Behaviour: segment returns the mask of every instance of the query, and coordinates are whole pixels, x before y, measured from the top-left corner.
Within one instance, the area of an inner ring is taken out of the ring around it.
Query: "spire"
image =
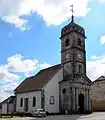
[[[74,13],[73,4],[69,7],[71,7],[72,17],[71,23],[72,22],[74,22],[74,18],[73,13]]]

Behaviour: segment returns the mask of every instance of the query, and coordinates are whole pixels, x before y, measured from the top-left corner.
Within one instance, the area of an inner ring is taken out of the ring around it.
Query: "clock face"
[[[82,59],[82,54],[80,53],[78,53],[78,59]]]
[[[66,59],[68,59],[70,58],[70,54],[66,54],[65,58],[66,56]]]

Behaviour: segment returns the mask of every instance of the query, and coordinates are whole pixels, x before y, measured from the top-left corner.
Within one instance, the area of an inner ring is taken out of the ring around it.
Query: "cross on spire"
[[[71,22],[74,22],[74,18],[73,14],[74,12],[73,5],[74,4],[70,5],[72,14],[72,18]]]

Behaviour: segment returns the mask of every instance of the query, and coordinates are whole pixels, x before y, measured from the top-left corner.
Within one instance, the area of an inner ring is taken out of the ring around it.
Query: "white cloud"
[[[3,20],[8,23],[10,23],[14,25],[18,28],[20,28],[21,31],[24,31],[28,29],[30,28],[26,25],[28,21],[23,19],[19,19],[21,18],[17,16],[5,16],[1,18],[3,19],[1,20]],[[24,30],[24,29],[25,29],[25,30]]]
[[[105,0],[100,0],[101,3],[104,3],[105,1]]]
[[[1,102],[6,99],[10,96],[10,93],[6,92],[3,87],[0,87],[0,102]]]
[[[105,35],[103,36],[101,36],[100,41],[100,42],[102,45],[105,44]]]
[[[6,68],[10,69],[8,70],[16,73],[24,73],[27,77],[28,75],[28,73],[39,69],[43,69],[51,66],[51,65],[46,63],[40,64],[39,65],[38,60],[34,59],[33,60],[29,59],[24,59],[24,57],[19,54],[17,54],[13,56],[8,58],[8,65],[7,63]]]
[[[0,86],[0,102],[8,98],[9,96],[14,94],[14,91],[13,91],[18,85],[18,83],[16,82],[11,82],[13,83],[5,84]]]
[[[5,99],[11,95],[12,93],[13,95],[13,90],[17,87],[21,80],[20,79],[24,78],[28,76],[29,76],[30,72],[35,72],[50,66],[49,64],[45,63],[42,64],[38,63],[38,60],[34,59],[33,60],[29,59],[24,59],[24,57],[19,54],[16,54],[16,55],[9,57],[7,61],[7,64],[1,65],[0,66],[0,101],[4,100]],[[21,73],[22,75],[20,76],[19,74]]]
[[[17,74],[10,72],[9,71],[6,66],[6,65],[3,66],[2,64],[0,67],[0,101],[4,100],[5,99],[11,95],[12,93],[13,95],[13,90],[17,85],[17,81],[22,77]]]
[[[6,67],[5,68],[5,64],[4,66],[0,66],[0,83],[11,82],[13,82],[20,79],[20,76],[17,75],[13,73],[10,73]]]
[[[103,75],[105,75],[105,56],[101,56],[99,57],[95,57],[98,58],[91,61],[87,61],[87,74],[92,81]]]
[[[94,60],[97,60],[103,57],[104,56],[92,56],[93,61]]]
[[[47,68],[51,66],[51,65],[47,63],[42,63],[44,64],[40,64],[39,67],[41,69]]]
[[[47,24],[48,25],[54,24],[55,25],[61,24],[64,21],[68,19],[68,16],[69,18],[71,14],[70,11],[70,5],[73,4],[74,4],[75,14],[77,16],[84,16],[91,10],[88,7],[88,2],[92,0],[7,0],[0,0],[0,18],[6,22],[14,25],[18,28],[19,28],[23,31],[24,31],[31,28],[27,26],[28,20],[24,19],[23,16],[28,16],[36,13],[37,14],[42,17],[42,18]],[[81,5],[79,4],[82,3]]]
[[[34,60],[26,59],[24,61],[23,56],[19,55],[21,54],[17,54],[13,56],[8,58],[8,65],[7,66],[10,71],[17,72],[27,73],[32,71],[35,70],[38,66],[38,62],[35,58]]]

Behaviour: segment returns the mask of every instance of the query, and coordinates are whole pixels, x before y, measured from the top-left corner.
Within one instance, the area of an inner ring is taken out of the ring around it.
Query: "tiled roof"
[[[16,96],[11,96],[2,102],[0,103],[14,103],[15,100],[16,102]]]
[[[18,87],[14,90],[16,94],[19,93],[31,92],[34,91],[39,90],[45,86],[48,82],[56,73],[61,67],[61,64],[59,64],[54,66],[53,66],[46,69],[44,69],[40,71],[34,76],[26,78]]]
[[[104,80],[105,82],[105,76],[101,76],[94,81],[92,82],[103,81]]]

